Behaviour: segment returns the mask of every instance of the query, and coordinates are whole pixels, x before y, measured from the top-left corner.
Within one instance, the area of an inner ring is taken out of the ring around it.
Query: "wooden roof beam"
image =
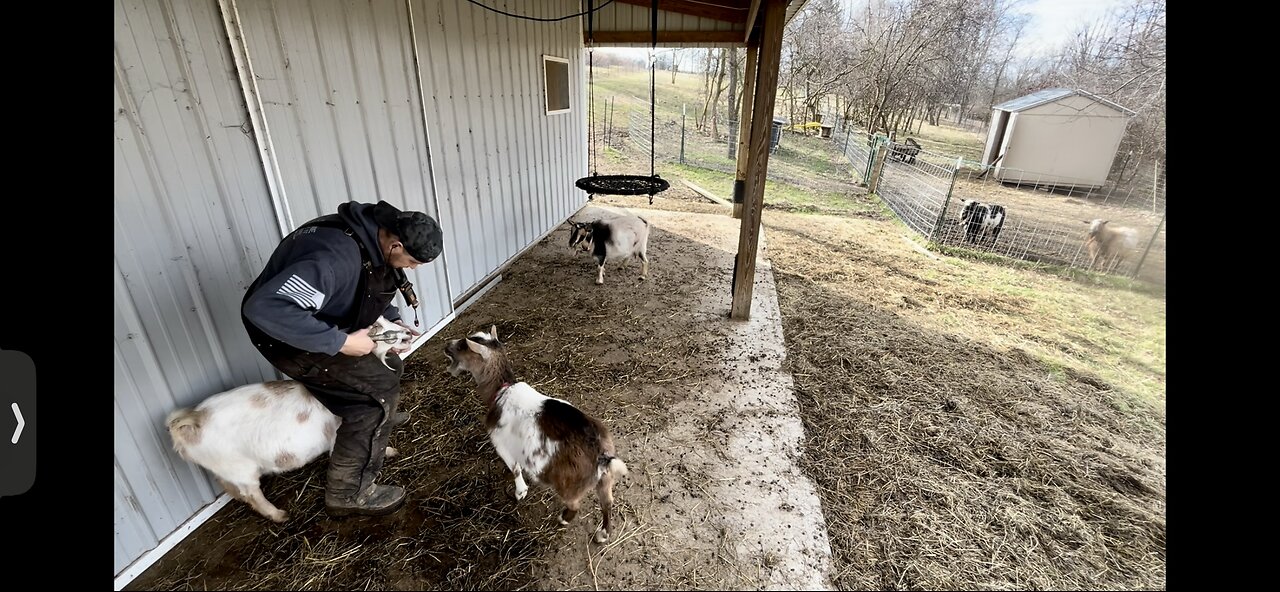
[[[660,0],[658,7],[659,11],[663,11],[713,19],[733,23],[740,23],[747,22],[747,9],[726,5],[713,4],[715,0],[700,1],[696,2],[688,0]],[[648,8],[652,9],[652,0],[615,0],[616,2]]]
[[[689,43],[711,43],[722,44],[726,46],[744,46],[742,31],[658,31],[657,42],[670,44]],[[652,31],[605,31],[595,30],[594,35],[594,42],[596,46],[618,43],[637,43],[650,44],[652,40]],[[590,41],[588,33],[584,30],[583,35],[584,42]]]
[[[745,22],[746,24],[743,42],[747,43],[750,39],[755,28],[757,18],[759,11],[761,0],[751,0],[751,2]]]

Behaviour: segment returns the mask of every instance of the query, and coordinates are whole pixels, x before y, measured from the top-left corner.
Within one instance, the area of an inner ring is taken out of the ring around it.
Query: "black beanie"
[[[415,211],[403,212],[385,201],[379,201],[372,209],[373,218],[379,226],[396,235],[412,257],[422,263],[429,263],[441,253],[443,245],[443,237],[442,230],[436,220],[424,213]]]

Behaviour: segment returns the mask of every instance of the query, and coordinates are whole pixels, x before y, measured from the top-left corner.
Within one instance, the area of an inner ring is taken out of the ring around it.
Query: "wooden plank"
[[[681,182],[696,193],[716,203],[723,205],[731,205],[731,202],[715,195],[686,180],[681,179]]]
[[[752,0],[748,12],[747,18],[745,22],[745,35],[743,38],[744,43],[750,41],[755,25],[758,12],[761,4],[761,0]]]
[[[736,23],[746,22],[748,12],[745,7],[735,7],[711,4],[707,2],[686,0],[660,0],[659,5],[659,12],[670,12]],[[615,0],[621,4],[628,4],[651,9],[653,0]]]
[[[750,43],[747,48],[747,54],[745,67],[744,84],[741,102],[741,113],[739,127],[739,136],[737,152],[737,164],[734,187],[732,217],[740,219],[742,215],[742,205],[746,189],[745,182],[747,175],[750,136],[752,121],[752,109],[759,52],[759,46],[755,43]]]
[[[657,42],[673,44],[688,43],[715,43],[725,47],[744,45],[742,31],[659,31]],[[636,43],[651,44],[653,34],[649,31],[606,31],[594,30],[594,43],[597,47],[615,43]],[[584,30],[583,35],[584,42],[589,42],[588,33]]]
[[[777,90],[780,58],[787,0],[767,0],[761,36],[759,73],[754,101],[748,172],[737,258],[736,257],[732,291],[731,318],[737,320],[749,320],[752,298],[766,174],[769,155],[769,137]]]

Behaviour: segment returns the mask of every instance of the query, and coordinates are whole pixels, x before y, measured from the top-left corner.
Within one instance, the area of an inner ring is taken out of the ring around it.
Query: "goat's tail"
[[[616,479],[628,475],[628,469],[625,463],[620,459],[611,455],[602,455],[599,460],[598,469],[598,475],[603,477],[603,473],[607,471]]]
[[[189,446],[196,444],[200,441],[203,414],[192,408],[181,408],[170,413],[166,422],[175,450],[185,458],[185,449]]]

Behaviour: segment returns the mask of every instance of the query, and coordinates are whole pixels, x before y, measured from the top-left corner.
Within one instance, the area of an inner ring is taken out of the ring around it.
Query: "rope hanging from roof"
[[[592,167],[592,175],[576,180],[575,185],[589,194],[589,200],[593,200],[595,194],[612,195],[648,195],[650,206],[653,202],[653,196],[669,188],[670,183],[656,174],[655,159],[656,104],[655,96],[656,58],[651,55],[650,63],[651,119],[650,160],[650,175],[600,175],[598,171],[598,155],[596,149],[595,128],[594,78],[593,53],[594,49],[592,0],[588,4],[589,104],[589,118]],[[651,54],[656,50],[658,19],[658,0],[653,0],[651,10]]]

